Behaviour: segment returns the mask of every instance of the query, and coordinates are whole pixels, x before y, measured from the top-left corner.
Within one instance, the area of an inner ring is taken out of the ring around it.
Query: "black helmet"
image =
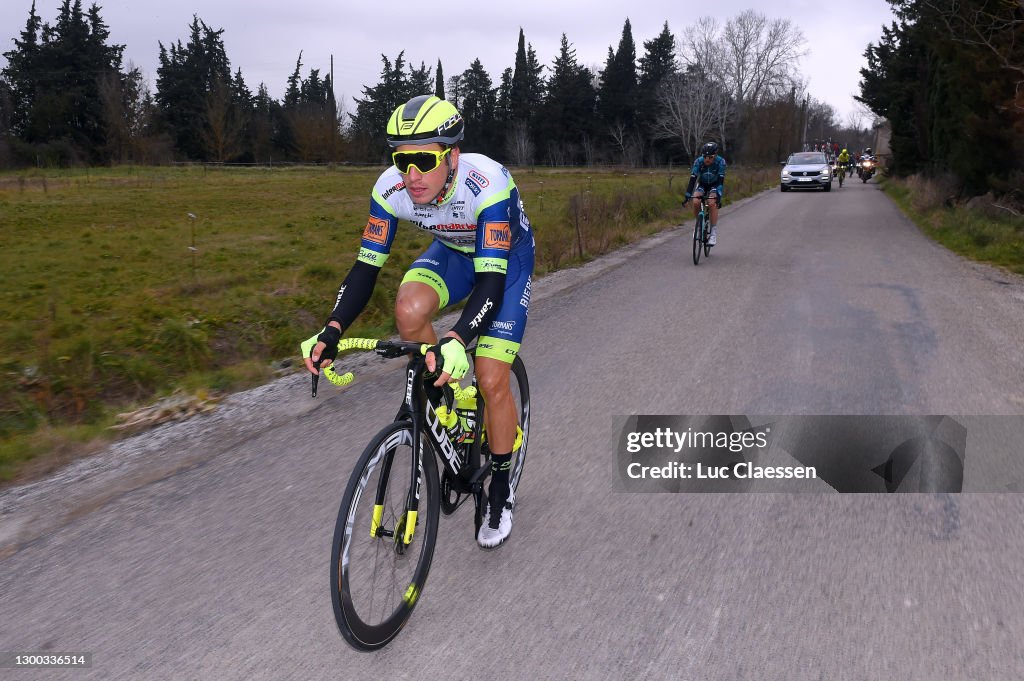
[[[716,155],[718,151],[718,147],[717,143],[713,142],[709,142],[703,145],[701,152],[703,156]]]

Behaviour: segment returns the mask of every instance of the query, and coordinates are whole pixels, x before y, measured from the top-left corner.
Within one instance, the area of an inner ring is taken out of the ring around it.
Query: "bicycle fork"
[[[406,547],[412,543],[416,526],[420,493],[423,475],[422,460],[422,451],[417,441],[413,442],[414,455],[411,460],[413,468],[410,479],[414,481],[407,493],[404,510],[397,520],[393,530],[386,529],[383,525],[385,503],[393,460],[393,456],[388,456],[383,463],[376,491],[370,527],[370,538],[394,537],[396,552],[403,553]]]

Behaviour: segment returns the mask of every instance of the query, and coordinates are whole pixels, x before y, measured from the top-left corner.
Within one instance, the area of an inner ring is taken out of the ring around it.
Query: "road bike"
[[[696,220],[693,235],[693,264],[698,266],[702,250],[705,257],[709,257],[712,246],[708,243],[711,231],[710,216],[710,211],[707,205],[708,195],[703,194],[699,196],[692,197],[692,200],[699,201],[701,205]]]
[[[842,163],[837,164],[836,172],[840,188],[844,185],[843,184],[846,172],[846,164]]]
[[[456,383],[434,388],[437,374],[426,371],[425,356],[431,346],[422,343],[353,338],[340,340],[339,353],[354,349],[373,351],[385,359],[409,356],[402,404],[393,422],[379,431],[363,451],[346,486],[338,514],[332,543],[330,584],[333,608],[338,628],[348,643],[358,650],[377,650],[391,641],[406,624],[423,591],[436,545],[440,511],[450,516],[470,497],[474,502],[474,542],[488,503],[484,485],[491,468],[484,418],[484,399],[474,375],[466,388]],[[518,415],[517,440],[521,442],[511,462],[510,483],[513,504],[526,458],[530,417],[529,385],[524,362],[517,355],[511,366],[510,382]],[[331,366],[322,371],[331,382],[342,386],[352,381],[352,373],[340,374]],[[466,352],[475,362],[474,347]],[[313,396],[318,377],[313,375]]]

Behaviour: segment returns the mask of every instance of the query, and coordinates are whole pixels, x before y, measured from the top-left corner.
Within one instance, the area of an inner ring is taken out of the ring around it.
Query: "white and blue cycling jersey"
[[[512,362],[519,349],[525,329],[530,298],[535,246],[533,232],[512,176],[502,165],[482,154],[459,154],[455,175],[442,201],[429,204],[415,204],[406,190],[404,176],[393,166],[382,172],[372,191],[368,221],[363,233],[356,265],[340,289],[333,317],[346,328],[366,304],[380,268],[387,262],[401,219],[434,236],[435,241],[412,265],[401,283],[419,282],[430,286],[438,295],[441,309],[469,297],[463,316],[453,329],[466,341],[479,337],[477,355]]]

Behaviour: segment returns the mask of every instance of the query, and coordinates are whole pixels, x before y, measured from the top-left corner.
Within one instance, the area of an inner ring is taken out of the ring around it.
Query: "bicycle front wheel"
[[[421,459],[418,465],[413,464],[413,429],[410,421],[398,421],[382,429],[363,452],[346,488],[337,519],[332,547],[331,564],[332,603],[337,624],[346,641],[358,650],[373,650],[383,647],[397,635],[410,617],[425,584],[435,546],[439,519],[440,490],[434,450],[427,437],[421,436]]]
[[[699,213],[695,225],[693,236],[693,264],[698,266],[704,241],[704,218],[703,213]]]

